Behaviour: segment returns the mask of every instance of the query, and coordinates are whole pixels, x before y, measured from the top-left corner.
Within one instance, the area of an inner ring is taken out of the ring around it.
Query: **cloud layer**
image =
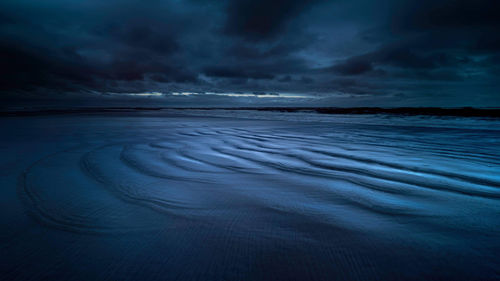
[[[100,1],[56,0],[41,1],[25,0],[8,0],[0,2],[0,97],[7,102],[36,100],[74,102],[106,100],[167,105],[205,106],[273,105],[277,104],[347,106],[395,105],[476,106],[500,106],[500,94],[498,89],[500,53],[500,4],[493,0],[466,1],[396,0],[369,1],[365,0],[266,1],[260,0],[209,1],[203,0]],[[161,96],[136,95],[132,100],[130,94],[160,92]],[[264,93],[273,98],[263,99],[252,93]],[[196,95],[173,95],[182,92],[196,93]],[[287,99],[291,94],[309,98],[293,98]]]

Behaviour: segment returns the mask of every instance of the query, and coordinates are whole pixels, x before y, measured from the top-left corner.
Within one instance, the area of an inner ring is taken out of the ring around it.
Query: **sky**
[[[298,106],[385,106],[500,107],[500,1],[496,0],[287,0],[235,0],[229,1],[181,0],[1,0],[0,5],[0,101],[3,107],[40,105],[53,106],[165,106],[181,107]]]

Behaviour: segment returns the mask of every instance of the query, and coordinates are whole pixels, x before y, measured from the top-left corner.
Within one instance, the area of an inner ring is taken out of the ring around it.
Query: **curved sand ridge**
[[[260,128],[214,128],[189,126],[185,128],[178,127],[168,135],[124,140],[117,139],[112,143],[97,146],[83,145],[50,155],[32,164],[23,174],[20,181],[20,194],[30,213],[41,223],[69,231],[96,233],[147,231],[168,227],[174,218],[214,222],[222,221],[221,228],[230,217],[233,230],[238,228],[238,220],[244,221],[250,219],[258,226],[260,214],[278,213],[358,231],[388,231],[402,226],[435,229],[456,229],[481,232],[490,229],[490,224],[457,224],[456,220],[463,219],[475,210],[463,209],[462,202],[495,209],[500,197],[500,182],[496,173],[500,164],[496,155],[471,151],[469,146],[451,145],[444,147],[432,142],[403,140],[381,134],[370,135],[365,132],[358,134],[356,143],[350,140],[355,135],[296,133],[285,131],[271,131]]]
[[[4,265],[9,280],[45,279],[74,280],[360,280],[495,280],[499,276],[500,224],[500,131],[481,123],[480,128],[441,128],[419,126],[402,120],[398,124],[348,124],[344,122],[300,122],[253,120],[168,115],[158,116],[100,114],[93,116],[72,116],[5,120],[13,129],[3,146],[6,158],[4,175],[19,175],[17,194],[8,188],[4,189],[6,209],[5,217],[11,218],[12,228],[5,228],[3,249],[9,259]],[[40,226],[23,216],[23,207]],[[22,205],[10,197],[17,195],[22,199]]]

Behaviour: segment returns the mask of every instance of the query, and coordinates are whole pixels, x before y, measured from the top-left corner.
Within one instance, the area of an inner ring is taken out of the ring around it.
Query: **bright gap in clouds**
[[[171,94],[174,96],[189,96],[198,95],[196,96],[203,95],[221,96],[236,97],[247,97],[268,98],[312,98],[312,96],[303,95],[299,94],[288,94],[266,93],[231,93],[220,93],[208,92],[204,93],[188,92],[175,92]]]
[[[133,96],[145,97],[154,96],[162,96],[165,94],[158,92],[146,92],[144,93],[127,93],[124,95]]]

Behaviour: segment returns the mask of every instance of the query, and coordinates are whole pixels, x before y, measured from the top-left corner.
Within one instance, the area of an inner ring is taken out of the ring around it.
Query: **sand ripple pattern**
[[[26,280],[28,273],[20,264],[40,264],[39,277],[46,276],[48,267],[61,276],[60,280],[75,280],[73,266],[81,268],[81,272],[101,274],[95,280],[449,280],[493,280],[499,276],[500,222],[500,130],[444,128],[335,123],[268,121],[219,118],[95,116],[78,119],[58,119],[62,134],[35,137],[42,148],[48,147],[46,155],[27,165],[18,180],[18,194],[25,209],[43,228],[28,220],[33,231],[20,231],[19,245],[25,245],[24,257],[16,247],[11,249],[11,280]],[[67,272],[58,270],[67,259],[71,265]],[[95,253],[99,254],[91,271],[87,268]],[[26,236],[45,239],[51,243],[39,243]],[[36,250],[46,246],[51,250]]]
[[[285,129],[271,130],[263,128],[210,127],[186,125],[170,128],[168,133],[149,134],[97,145],[83,144],[48,156],[32,164],[20,177],[20,195],[31,214],[41,223],[64,230],[89,233],[109,233],[137,231],[150,231],[158,228],[159,220],[165,228],[179,218],[195,221],[227,224],[228,218],[233,218],[231,231],[237,231],[253,214],[257,218],[251,223],[260,224],[259,216],[278,214],[351,230],[385,232],[399,228],[404,222],[406,229],[419,228],[434,231],[451,231],[486,232],[492,229],[491,221],[481,222],[473,219],[472,213],[491,215],[499,210],[500,186],[500,158],[497,151],[481,148],[471,149],[471,145],[459,145],[436,143],[435,138],[413,139],[400,132],[390,134],[379,129],[333,133],[324,129],[304,129],[298,133]]]

